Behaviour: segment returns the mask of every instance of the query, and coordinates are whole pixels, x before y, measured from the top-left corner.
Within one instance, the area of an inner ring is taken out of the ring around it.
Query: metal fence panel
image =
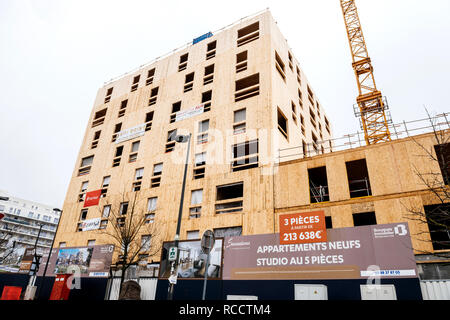
[[[438,281],[421,281],[421,284],[420,282],[423,298],[425,300],[450,300],[450,280],[442,280]]]

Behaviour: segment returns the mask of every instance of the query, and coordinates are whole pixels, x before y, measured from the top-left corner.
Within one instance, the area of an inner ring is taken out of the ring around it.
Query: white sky
[[[255,1],[229,0],[225,1],[75,0],[0,0],[0,187],[14,196],[59,207],[62,206],[97,90],[108,80],[129,71],[174,49],[209,31],[215,31],[241,18],[269,7],[271,12],[318,96],[333,126],[335,138],[359,130],[358,120],[352,114],[357,92],[356,83],[351,66],[351,58],[339,0]],[[450,0],[379,0],[375,1],[359,0],[357,3],[370,56],[374,65],[377,86],[388,99],[394,122],[425,118],[424,105],[433,113],[448,112],[450,28]]]

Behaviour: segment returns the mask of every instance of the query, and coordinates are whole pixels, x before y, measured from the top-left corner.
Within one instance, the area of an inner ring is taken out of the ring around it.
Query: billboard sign
[[[56,274],[75,273],[79,272],[79,277],[108,277],[114,249],[114,245],[93,245],[95,246],[78,247],[56,248],[52,249],[52,251],[46,274],[46,276],[55,276]],[[46,264],[48,258],[48,254],[44,254],[41,260],[41,266]],[[42,276],[44,268],[43,267],[39,269],[38,276]]]
[[[95,230],[99,229],[101,222],[101,218],[95,218],[87,220],[86,220],[81,223],[81,227],[82,231],[88,231]]]
[[[101,189],[93,191],[89,192],[86,193],[86,196],[83,208],[84,207],[88,207],[91,206],[98,205],[100,200],[101,194]]]
[[[327,241],[327,237],[324,211],[317,211],[313,212],[299,213],[281,215],[279,216],[280,236],[280,244],[310,243]]]
[[[142,136],[145,134],[145,130],[146,124],[144,123],[137,126],[124,130],[121,131],[117,133],[117,137],[115,143],[118,144],[123,142],[129,140]]]
[[[201,240],[189,240],[185,241],[180,241],[178,245],[178,257],[176,258],[178,266],[177,275],[177,279],[198,278],[204,278],[205,274],[207,254],[202,253]],[[210,253],[210,261],[207,274],[208,278],[221,278],[222,270],[222,249],[223,239],[219,237],[216,241]],[[170,259],[173,257],[172,253],[174,246],[174,242],[164,242],[163,244],[160,268],[160,278],[168,279],[171,275],[171,263]]]
[[[180,111],[176,113],[176,118],[175,120],[176,122],[184,120],[198,115],[203,113],[204,111],[204,104],[201,104],[197,106],[188,110]]]
[[[284,279],[366,279],[371,276],[378,275],[382,278],[388,278],[417,277],[416,266],[407,222],[398,224],[376,225],[327,230],[327,242],[285,244],[281,244],[279,234],[271,234],[231,237],[225,239],[224,248],[224,265],[223,280]]]
[[[34,256],[35,253],[34,248],[26,248],[22,257],[20,264],[19,272],[29,272],[31,268]]]

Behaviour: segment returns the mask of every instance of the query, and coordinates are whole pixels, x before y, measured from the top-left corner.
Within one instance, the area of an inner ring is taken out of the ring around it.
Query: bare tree
[[[114,263],[121,271],[120,291],[124,281],[126,272],[131,266],[136,265],[141,261],[141,254],[148,258],[154,256],[160,251],[162,245],[156,228],[154,223],[149,221],[145,214],[145,205],[139,197],[139,191],[132,192],[131,199],[128,199],[126,193],[122,192],[121,197],[121,201],[111,204],[108,219],[108,224],[107,228],[103,229],[103,234],[110,238],[115,246],[116,257]]]
[[[425,226],[422,230],[429,230],[431,239],[431,244],[435,250],[442,249],[450,249],[450,190],[449,186],[450,180],[450,135],[449,124],[446,118],[444,123],[437,123],[437,117],[432,118],[427,109],[426,111],[433,131],[434,139],[434,144],[431,146],[427,146],[413,138],[413,140],[420,150],[420,155],[426,162],[438,164],[438,166],[428,165],[427,170],[419,169],[413,164],[414,173],[424,185],[428,195],[430,195],[433,200],[434,205],[430,206],[425,211],[422,205],[412,204],[406,206],[408,213],[406,217],[410,220],[414,221]],[[421,231],[415,234],[418,240],[429,242],[428,237],[424,237],[429,231]],[[439,253],[431,252],[422,252],[439,256]],[[434,170],[437,166],[440,170]]]

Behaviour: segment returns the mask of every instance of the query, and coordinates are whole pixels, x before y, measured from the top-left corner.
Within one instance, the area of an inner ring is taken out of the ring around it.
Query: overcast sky
[[[126,0],[0,0],[0,189],[7,190],[11,195],[62,208],[67,189],[97,90],[108,80],[133,69],[183,45],[209,31],[214,31],[253,13],[269,8],[327,113],[336,137],[357,131],[360,127],[352,109],[357,95],[356,83],[351,66],[351,58],[339,0],[308,0],[284,1],[280,0],[174,1]],[[388,99],[394,122],[425,118],[424,105],[433,113],[448,112],[450,28],[450,0],[379,0],[375,1],[359,0],[357,3],[369,52],[373,62],[377,86]]]

